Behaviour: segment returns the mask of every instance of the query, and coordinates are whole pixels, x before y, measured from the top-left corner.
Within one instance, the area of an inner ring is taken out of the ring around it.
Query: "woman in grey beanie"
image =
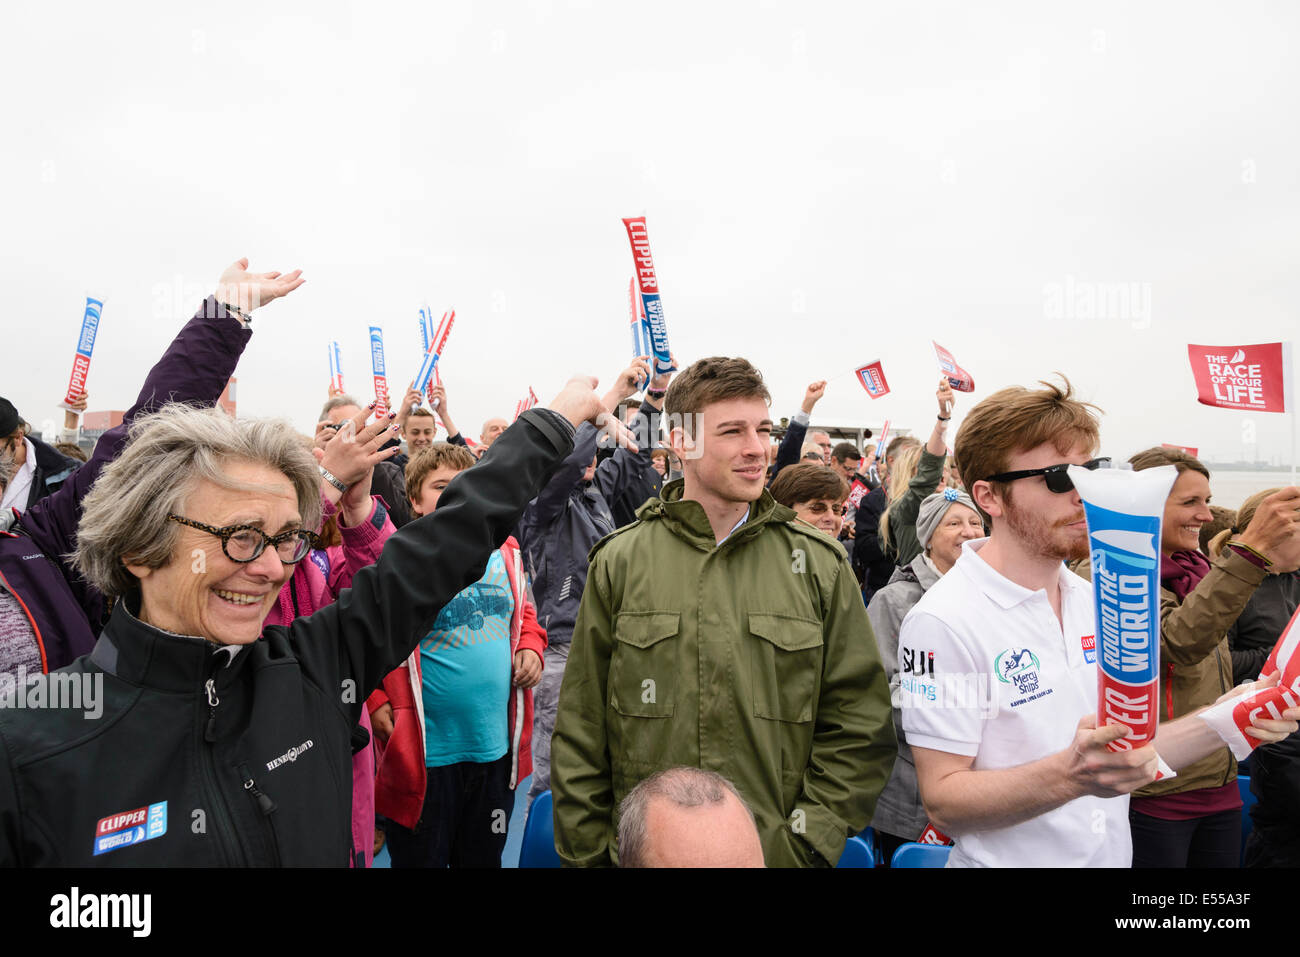
[[[949,489],[929,495],[920,505],[915,529],[922,550],[910,563],[896,569],[888,584],[873,596],[867,610],[890,685],[892,699],[896,702],[900,682],[898,636],[903,619],[924,594],[956,562],[964,542],[984,537],[986,533],[974,503],[964,491]],[[901,725],[899,710],[896,705],[893,711],[900,752],[890,778],[878,799],[872,824],[887,865],[896,846],[918,839],[928,822],[919,794],[914,762]],[[904,655],[916,655],[916,660],[907,662],[908,669],[924,670],[924,650],[910,649]]]

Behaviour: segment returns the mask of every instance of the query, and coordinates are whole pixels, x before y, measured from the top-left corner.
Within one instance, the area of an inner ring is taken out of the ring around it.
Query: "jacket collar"
[[[663,520],[670,531],[687,542],[702,548],[711,549],[718,547],[714,533],[702,505],[697,501],[683,499],[684,479],[677,479],[664,485],[659,498],[649,500],[636,512],[640,521]],[[759,499],[751,504],[747,520],[728,538],[723,542],[723,546],[746,542],[759,535],[767,524],[790,521],[796,517],[794,511],[776,502],[765,488]]]
[[[113,612],[91,653],[91,661],[105,671],[133,684],[173,692],[193,692],[201,688],[217,667],[240,662],[243,656],[235,654],[230,662],[226,662],[228,651],[204,639],[169,633],[142,622],[137,616],[140,596],[134,595],[116,602]]]

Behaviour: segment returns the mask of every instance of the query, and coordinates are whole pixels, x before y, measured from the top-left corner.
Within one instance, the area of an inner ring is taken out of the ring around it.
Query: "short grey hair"
[[[357,399],[350,395],[345,394],[331,398],[325,403],[317,420],[318,422],[325,421],[332,410],[347,406],[354,406],[359,409],[363,407]]]
[[[126,561],[153,569],[166,566],[172,559],[181,529],[166,519],[170,513],[183,513],[187,497],[204,478],[229,489],[255,488],[233,481],[224,473],[227,463],[246,462],[264,465],[283,474],[294,487],[303,528],[318,530],[322,516],[318,464],[289,424],[282,420],[234,419],[220,409],[169,404],[155,414],[138,418],[131,426],[123,454],[106,466],[85,498],[73,558],[84,579],[112,599],[136,590],[139,580],[125,568]]]
[[[734,795],[746,812],[753,825],[755,821],[752,809],[728,779],[714,771],[686,766],[679,766],[657,772],[641,781],[620,803],[617,837],[619,864],[622,868],[646,867],[645,858],[647,832],[646,823],[648,806],[653,798],[661,797],[680,807],[697,807],[724,804],[727,792]]]

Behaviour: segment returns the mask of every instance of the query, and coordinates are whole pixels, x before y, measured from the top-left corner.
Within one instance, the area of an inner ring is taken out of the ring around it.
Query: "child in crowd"
[[[368,702],[378,739],[386,743],[376,781],[376,811],[393,823],[386,828],[393,867],[499,867],[517,784],[531,773],[532,689],[540,680],[547,635],[537,622],[516,540],[510,537],[490,558],[485,575],[442,608],[429,633],[403,665],[389,674]],[[463,447],[437,442],[411,459],[406,468],[406,490],[415,517],[433,512],[443,491],[458,473],[477,464],[473,455]]]

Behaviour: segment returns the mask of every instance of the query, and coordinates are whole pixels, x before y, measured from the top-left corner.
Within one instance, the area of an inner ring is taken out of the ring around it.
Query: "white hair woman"
[[[0,866],[187,865],[346,865],[355,858],[350,822],[350,737],[368,693],[411,652],[443,604],[482,575],[487,557],[508,536],[527,503],[571,448],[575,424],[606,416],[589,379],[573,379],[547,409],[529,410],[497,441],[481,463],[449,484],[436,512],[390,537],[377,564],[357,572],[351,589],[317,613],[263,630],[262,623],[295,562],[306,555],[319,514],[322,476],[340,498],[367,479],[392,431],[391,417],[363,428],[352,441],[330,441],[317,465],[286,424],[232,419],[217,411],[172,407],[134,426],[129,446],[86,498],[76,557],[83,574],[116,604],[93,652],[69,665],[67,684],[91,689],[94,709],[57,705],[44,710],[0,709]]]

